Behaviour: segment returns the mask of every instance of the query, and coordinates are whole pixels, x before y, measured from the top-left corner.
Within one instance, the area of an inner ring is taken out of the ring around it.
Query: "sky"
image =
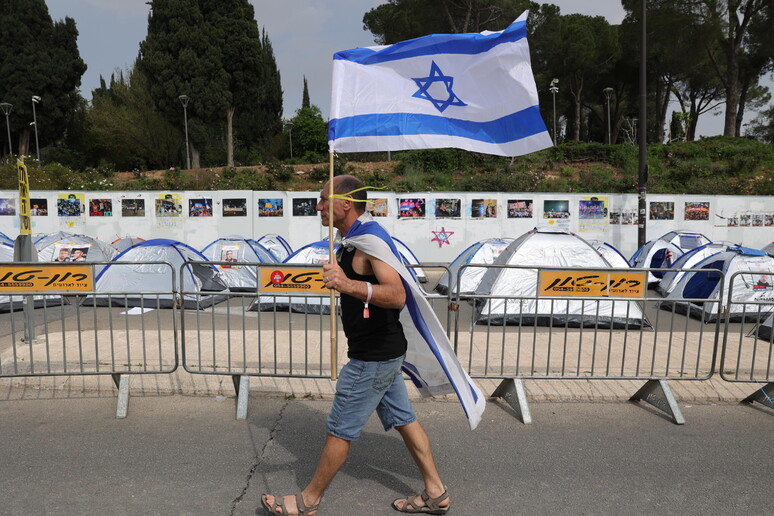
[[[307,78],[311,103],[320,107],[323,116],[326,120],[329,112],[332,57],[336,51],[358,47],[375,45],[372,35],[362,27],[363,14],[387,0],[250,0],[254,6],[258,25],[265,29],[272,44],[281,76],[284,101],[283,118],[291,118],[302,103],[303,77]],[[132,66],[139,51],[139,43],[146,37],[149,8],[145,0],[46,0],[52,19],[60,20],[67,16],[73,18],[79,31],[78,45],[81,56],[88,68],[82,79],[81,94],[90,100],[92,91],[98,87],[100,75],[108,82],[112,73],[119,69],[126,70]],[[559,6],[562,14],[578,13],[595,16],[605,16],[611,24],[618,24],[623,20],[624,12],[620,0],[543,0]],[[699,121],[698,134],[708,136],[722,133],[722,109],[719,116],[703,115]]]

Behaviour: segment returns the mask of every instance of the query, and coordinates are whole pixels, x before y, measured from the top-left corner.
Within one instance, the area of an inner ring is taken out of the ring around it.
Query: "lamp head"
[[[0,109],[6,117],[9,115],[12,110],[12,104],[5,102],[1,103],[0,104]]]
[[[184,107],[186,107],[188,103],[189,99],[190,98],[186,95],[181,95],[178,97]]]
[[[32,96],[32,102],[35,103],[39,103],[41,101],[41,97],[36,95]]]

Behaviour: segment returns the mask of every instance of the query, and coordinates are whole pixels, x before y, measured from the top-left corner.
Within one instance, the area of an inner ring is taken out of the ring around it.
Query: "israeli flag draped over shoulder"
[[[339,52],[334,55],[329,140],[330,152],[359,152],[454,147],[471,151],[506,156],[524,155],[553,145],[540,113],[537,91],[532,73],[526,28],[526,11],[504,31],[475,34],[439,34],[422,37],[388,46],[359,48]]]
[[[354,247],[388,264],[400,274],[406,293],[406,303],[399,316],[409,347],[402,368],[423,396],[456,394],[461,403],[469,422],[471,429],[475,429],[481,419],[485,406],[484,396],[460,364],[451,346],[443,327],[409,271],[404,265],[392,239],[384,228],[366,212],[353,224],[344,238],[338,232],[335,240],[345,247]]]

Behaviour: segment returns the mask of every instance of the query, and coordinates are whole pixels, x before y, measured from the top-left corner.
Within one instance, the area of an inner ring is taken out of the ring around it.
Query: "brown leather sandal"
[[[435,515],[443,515],[447,513],[450,508],[450,502],[445,506],[439,506],[440,502],[450,499],[446,489],[439,497],[431,498],[424,489],[420,495],[419,495],[425,504],[424,506],[417,506],[412,502],[417,495],[410,495],[404,498],[395,499],[392,503],[392,508],[403,513],[419,513]],[[403,502],[403,507],[399,508],[397,505],[398,502]]]
[[[314,516],[309,514],[310,512],[314,513],[318,510],[320,503],[313,506],[307,507],[304,502],[302,495],[299,493],[295,495],[298,511],[297,515],[288,513],[283,501],[284,500],[283,496],[278,496],[274,495],[274,503],[270,505],[267,502],[265,494],[261,496],[261,502],[263,506],[270,514],[288,516]],[[278,512],[279,509],[283,512]]]

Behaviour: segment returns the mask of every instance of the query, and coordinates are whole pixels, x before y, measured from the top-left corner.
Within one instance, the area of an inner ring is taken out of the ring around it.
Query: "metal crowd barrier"
[[[166,262],[85,262],[77,265],[89,267],[93,281],[90,291],[75,291],[64,289],[38,292],[14,291],[0,291],[0,329],[0,377],[79,376],[111,375],[119,391],[117,417],[125,417],[128,401],[129,375],[171,373],[178,367],[176,309],[177,304],[176,281],[173,266]],[[153,275],[155,288],[160,282],[168,282],[168,290],[156,291],[137,289],[129,294],[125,284],[114,290],[96,289],[96,276],[107,266],[120,270],[127,268]],[[63,277],[74,263],[14,263],[13,266],[23,267],[27,272],[18,276],[22,278],[41,270],[41,265],[45,265],[47,270],[64,271],[53,275]],[[168,306],[169,310],[157,309]]]
[[[728,301],[725,312],[726,323],[723,334],[723,343],[719,369],[721,377],[727,381],[755,384],[758,388],[743,401],[749,403],[757,402],[774,409],[774,333],[771,328],[774,317],[774,273],[746,271],[739,271],[732,274],[729,279]],[[757,294],[753,300],[748,297],[751,290]]]
[[[568,272],[587,272],[591,275],[613,273],[663,273],[669,269],[649,269],[541,268],[505,265],[468,265],[459,268],[454,298],[459,307],[454,328],[456,354],[473,378],[502,379],[493,396],[503,398],[521,415],[524,422],[531,421],[523,379],[643,380],[645,384],[631,399],[645,401],[670,414],[679,425],[684,421],[667,380],[706,380],[713,376],[721,319],[702,315],[697,320],[685,316],[695,303],[718,306],[719,302],[679,297],[668,300],[646,289],[642,297],[630,298],[587,295],[543,295],[538,287],[538,277],[547,271]],[[496,286],[488,295],[461,292],[463,275],[475,269],[484,270],[480,281],[489,284],[511,278],[519,283],[502,289],[523,288],[529,295],[502,295]],[[722,271],[683,268],[682,272],[699,271],[719,275],[722,300]]]
[[[330,312],[330,295],[326,293],[307,293],[301,288],[291,296],[287,292],[273,293],[265,288],[269,285],[258,285],[262,270],[297,270],[300,276],[299,285],[309,285],[321,277],[322,266],[306,264],[279,264],[236,262],[210,262],[215,267],[227,273],[223,276],[235,281],[229,291],[217,292],[181,291],[181,297],[197,299],[214,294],[220,300],[205,310],[183,310],[181,318],[182,365],[185,371],[195,375],[231,375],[237,395],[237,418],[246,418],[249,377],[285,377],[319,379],[333,377],[331,353],[336,353],[336,364],[342,364],[346,359],[346,349],[337,344],[345,340],[339,320],[331,343]],[[447,331],[451,327],[447,296],[422,291],[439,315],[446,311]],[[420,266],[426,268],[437,268],[445,266],[431,264]],[[303,275],[308,270],[316,271],[317,276]],[[338,312],[338,295],[335,295],[335,308]]]
[[[337,344],[344,337],[339,323],[331,336],[328,293],[279,292],[258,288],[261,269],[300,270],[320,275],[321,265],[214,262],[203,265],[211,279],[225,282],[236,273],[247,276],[238,283],[201,291],[187,280],[189,261],[178,271],[169,263],[88,262],[93,278],[105,267],[126,268],[137,277],[154,277],[146,288],[119,283],[111,292],[95,286],[89,291],[1,291],[0,304],[0,377],[85,375],[111,375],[119,389],[118,417],[126,416],[129,374],[173,373],[179,362],[177,343],[180,339],[183,368],[192,375],[231,375],[238,396],[237,417],[245,417],[250,376],[328,379],[343,360],[346,351]],[[713,377],[720,352],[720,375],[729,382],[767,383],[747,401],[759,401],[771,407],[774,349],[771,328],[774,299],[745,300],[733,293],[754,274],[763,289],[771,289],[771,273],[733,273],[726,297],[726,277],[720,270],[682,269],[714,277],[720,294],[712,300],[682,296],[665,298],[648,290],[638,297],[612,297],[605,295],[544,295],[536,288],[521,296],[493,291],[486,295],[464,292],[462,277],[468,270],[481,269],[484,276],[517,269],[522,283],[536,282],[539,273],[664,273],[670,269],[570,269],[468,264],[457,271],[455,284],[443,294],[433,292],[434,280],[418,284],[444,325],[460,361],[473,378],[502,380],[492,396],[503,397],[528,423],[531,419],[523,383],[524,379],[593,380],[638,380],[646,382],[631,398],[645,401],[670,414],[678,424],[684,422],[667,382],[674,380],[701,381]],[[450,269],[439,263],[412,266],[439,274]],[[42,264],[13,264],[35,268]],[[4,300],[9,313],[2,314]]]

